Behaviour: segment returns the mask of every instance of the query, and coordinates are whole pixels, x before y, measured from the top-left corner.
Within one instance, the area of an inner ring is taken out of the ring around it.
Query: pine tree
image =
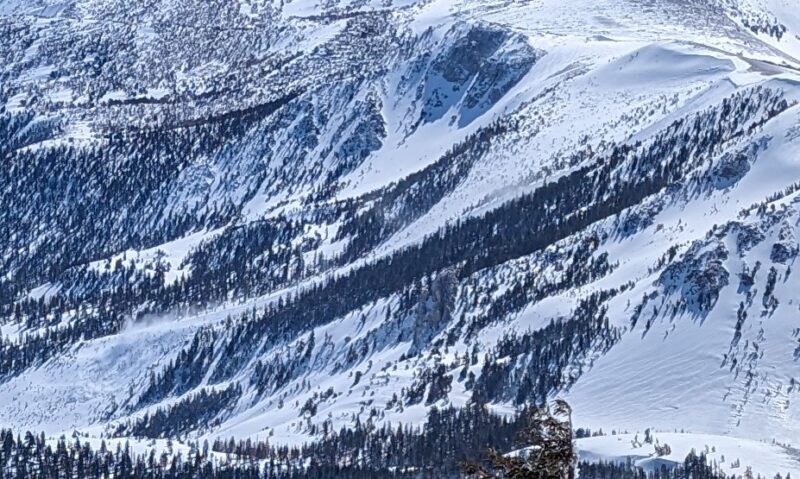
[[[573,440],[571,413],[571,408],[565,400],[555,400],[551,407],[529,410],[529,428],[523,431],[520,438],[529,448],[515,455],[504,455],[494,451],[490,452],[491,467],[487,469],[473,464],[466,467],[466,474],[476,479],[575,479],[576,457]]]

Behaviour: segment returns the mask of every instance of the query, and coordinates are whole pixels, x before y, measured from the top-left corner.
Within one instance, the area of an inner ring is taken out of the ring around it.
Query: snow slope
[[[800,448],[798,280],[792,269],[798,250],[800,152],[800,19],[786,0],[608,0],[316,2],[240,2],[239,6],[161,1],[128,12],[123,2],[0,2],[2,75],[0,115],[30,115],[19,129],[3,116],[1,152],[13,166],[0,182],[6,211],[1,329],[9,351],[109,312],[123,325],[107,332],[77,335],[40,359],[0,374],[0,424],[57,434],[78,430],[95,439],[200,392],[242,385],[242,396],[183,433],[193,439],[269,437],[272,443],[301,444],[325,423],[338,429],[368,418],[377,423],[422,423],[430,406],[462,405],[476,397],[476,382],[497,374],[488,402],[496,411],[514,411],[523,377],[552,374],[532,391],[569,399],[579,426],[608,431],[688,431],[656,434],[674,453],[654,460],[648,447],[632,449],[630,433],[581,440],[582,458],[612,460],[632,457],[643,466],[682,461],[688,450],[714,446],[713,460],[739,458],[761,475],[800,473],[800,459],[777,443]],[[559,338],[577,345],[558,365],[534,366],[540,342],[521,352],[504,343],[510,334],[529,335],[575,319],[608,321],[607,336]],[[431,269],[405,281],[407,253],[440,237],[458,245],[499,246],[487,264],[469,269],[484,251],[472,251],[447,263],[441,250],[424,259]],[[144,401],[152,377],[180,364],[193,380]],[[519,244],[509,231],[516,225],[549,221],[536,210],[545,203],[560,218]],[[284,331],[272,331],[272,314],[311,291],[319,298],[293,311]],[[562,211],[558,179],[596,188],[578,195],[573,210]],[[329,301],[326,286],[377,267],[384,269]],[[559,237],[547,235],[595,208],[610,211]],[[200,336],[208,341],[208,357],[187,367],[187,350]],[[669,181],[637,197],[671,167]],[[381,289],[375,284],[395,276],[404,282]],[[481,223],[480,233],[456,228],[472,221]],[[439,396],[434,377],[450,385]]]

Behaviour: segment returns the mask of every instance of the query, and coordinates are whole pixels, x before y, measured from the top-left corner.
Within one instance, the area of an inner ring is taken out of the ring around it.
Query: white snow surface
[[[794,474],[797,469],[796,458],[781,445],[725,436],[672,432],[652,432],[653,443],[644,443],[644,433],[606,435],[577,440],[578,454],[581,460],[625,463],[629,460],[648,471],[659,469],[662,465],[671,466],[683,463],[687,455],[692,451],[706,454],[709,463],[717,464],[724,473],[741,475],[749,467],[766,477],[773,477],[777,474],[784,476],[788,473]],[[671,454],[658,456],[655,451],[655,444],[669,445],[672,450]]]
[[[800,474],[800,459],[781,444],[800,447],[800,392],[789,386],[800,378],[796,356],[800,277],[788,271],[792,264],[773,264],[769,254],[784,226],[799,238],[800,202],[796,193],[775,201],[777,220],[754,213],[743,218],[739,212],[800,181],[800,107],[794,106],[765,125],[758,135],[767,144],[744,177],[733,186],[697,196],[678,198],[658,213],[649,226],[629,237],[611,235],[600,248],[617,267],[610,275],[577,290],[555,294],[480,332],[477,342],[485,351],[506,332],[542,328],[552,319],[569,316],[579,299],[593,292],[631,282],[636,286],[611,300],[608,317],[625,332],[620,342],[603,355],[591,358],[575,385],[560,393],[574,406],[576,426],[622,431],[656,430],[655,437],[673,447],[672,455],[655,459],[651,446],[632,448],[633,433],[580,439],[581,458],[596,460],[633,460],[645,467],[682,462],[689,450],[716,449],[709,457],[725,468],[736,458],[762,475]],[[455,144],[495,120],[508,115],[520,120],[521,130],[497,141],[455,190],[361,261],[341,268],[340,273],[417,243],[459,217],[482,214],[565,173],[562,162],[568,153],[584,148],[599,150],[610,141],[645,140],[675,120],[701,112],[737,92],[758,86],[780,90],[792,103],[800,99],[800,15],[791,0],[734,0],[739,11],[768,12],[790,31],[782,41],[742,28],[735,17],[707,15],[710,7],[732,3],[701,0],[537,0],[523,3],[486,0],[391,1],[398,21],[412,33],[432,32],[429,41],[446,43],[445,33],[456,23],[499,25],[519,34],[542,55],[520,81],[477,118],[462,126],[462,106],[454,103],[437,121],[416,125],[421,110],[411,90],[398,97],[399,85],[409,74],[408,65],[398,65],[376,89],[387,133],[380,147],[344,178],[336,200],[348,199],[380,189],[430,165]],[[430,364],[448,363],[474,346],[461,337],[451,351],[400,360],[412,345],[390,341],[403,326],[386,325],[387,308],[394,309],[399,298],[390,296],[315,329],[314,367],[298,379],[251,404],[243,399],[214,430],[195,431],[194,438],[269,437],[271,442],[296,444],[311,440],[307,426],[330,418],[335,429],[352,423],[353,414],[365,416],[372,405],[383,406]],[[105,427],[128,416],[108,413],[128,399],[128,386],[138,387],[184,347],[201,325],[223,330],[226,316],[274,301],[322,278],[317,278],[243,303],[233,300],[202,314],[160,317],[105,338],[82,342],[57,358],[0,385],[0,424],[58,434],[80,430],[95,442]],[[730,252],[722,265],[731,275],[709,315],[650,313],[653,304],[670,305],[674,300],[657,282],[663,269],[651,270],[670,247],[677,245],[679,258],[693,246],[709,248],[715,240]],[[142,251],[124,251],[90,265],[100,271],[122,261],[150,271],[158,262],[168,267],[167,282],[180,279],[182,261],[193,248],[221,232],[203,231]],[[248,203],[245,220],[294,211],[301,193],[263,189]],[[762,262],[756,281],[758,290],[737,348],[730,345],[741,296],[737,272]],[[304,39],[282,38],[270,47],[298,51],[312,51],[341,32],[344,24],[313,25]],[[514,269],[540,268],[543,276],[555,273],[534,254],[489,271],[499,292],[514,285]],[[187,189],[174,192],[175,198],[212,200],[231,193],[215,189],[230,165],[215,165],[197,174],[207,197]],[[401,409],[383,409],[379,421],[420,424],[428,408],[421,404]],[[751,249],[740,249],[734,229],[720,234],[722,226],[735,223],[760,229],[766,238]],[[361,340],[381,343],[366,359],[345,369],[337,367],[352,342]],[[779,271],[775,294],[781,305],[771,314],[762,314],[761,297],[770,265]],[[315,418],[300,417],[297,406],[331,387],[337,395],[321,403]],[[290,1],[281,14],[286,18],[312,17],[319,7],[316,1]],[[326,239],[318,251],[333,256],[345,247],[332,239],[338,225],[322,225]],[[450,396],[436,405],[465,404],[470,393],[455,379]],[[633,329],[630,324],[633,308],[654,291],[660,293]],[[75,122],[64,133],[72,138],[92,138],[91,125]],[[0,16],[28,9],[24,2],[0,0]],[[53,66],[41,66],[25,75],[24,82],[43,81]],[[289,354],[307,335],[270,352],[264,358]],[[28,293],[31,298],[45,297],[59,285],[43,284]],[[284,143],[263,164],[264,168],[281,165]],[[23,109],[24,96],[8,98],[8,110]],[[71,101],[70,91],[53,89],[54,101]],[[613,233],[615,226],[609,219],[592,228]],[[0,323],[3,336],[14,337],[16,327]],[[735,372],[730,366],[733,355],[748,368]],[[325,165],[321,146],[308,153]],[[377,2],[359,2],[364,10],[381,8]],[[122,93],[111,93],[100,101],[128,98]],[[645,334],[641,324],[652,315],[652,326]],[[476,313],[464,305],[453,316]],[[495,404],[498,411],[513,411],[509,404]],[[356,370],[364,376],[354,387]]]

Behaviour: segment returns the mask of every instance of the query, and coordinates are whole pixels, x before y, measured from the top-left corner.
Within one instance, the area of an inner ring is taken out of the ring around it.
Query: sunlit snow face
[[[582,458],[648,460],[653,445],[635,447],[637,432],[649,428],[674,451],[663,460],[679,463],[692,448],[716,447],[715,460],[739,458],[764,475],[792,469],[784,451],[756,440],[790,440],[799,434],[794,370],[799,353],[792,264],[797,254],[797,68],[799,19],[790,1],[462,1],[300,2],[155,2],[0,3],[0,105],[0,151],[9,165],[0,176],[0,215],[3,301],[21,303],[0,319],[0,332],[17,347],[33,344],[33,336],[76,328],[66,341],[0,374],[0,423],[58,434],[78,428],[96,443],[102,431],[207,390],[237,392],[213,423],[187,427],[189,437],[269,437],[275,444],[308,442],[321,427],[352,427],[355,418],[377,424],[423,424],[431,408],[461,407],[478,398],[505,414],[525,403],[565,395],[578,426],[632,432],[580,441]]]

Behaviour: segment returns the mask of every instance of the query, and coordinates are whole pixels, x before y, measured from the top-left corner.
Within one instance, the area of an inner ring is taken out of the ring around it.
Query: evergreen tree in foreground
[[[574,479],[577,458],[573,441],[571,408],[566,401],[558,399],[549,407],[529,410],[529,428],[521,432],[520,437],[523,443],[532,445],[528,448],[514,455],[504,455],[495,451],[490,452],[491,465],[487,467],[471,464],[466,467],[466,475],[476,479],[501,478],[506,479]]]

